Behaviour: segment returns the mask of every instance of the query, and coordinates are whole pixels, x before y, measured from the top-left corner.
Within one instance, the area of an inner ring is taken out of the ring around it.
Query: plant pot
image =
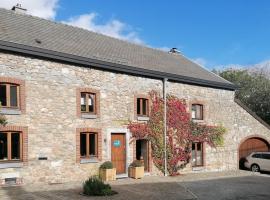
[[[111,181],[116,180],[116,168],[112,168],[114,169],[100,169],[99,174],[100,178],[104,181]]]
[[[144,166],[140,167],[129,167],[128,174],[130,178],[139,179],[143,178],[144,176]]]

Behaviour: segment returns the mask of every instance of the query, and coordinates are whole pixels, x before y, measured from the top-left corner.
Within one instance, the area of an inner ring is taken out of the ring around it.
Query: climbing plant
[[[0,114],[0,125],[6,125],[7,123],[7,121],[4,115]],[[0,111],[1,109],[1,101],[0,103]]]
[[[222,125],[216,126],[211,126],[199,124],[192,121],[190,117],[190,113],[187,112],[187,106],[185,100],[169,95],[167,97],[167,138],[167,146],[166,150],[167,156],[167,170],[170,175],[174,175],[178,174],[179,169],[183,168],[190,160],[191,152],[191,146],[192,142],[207,142],[210,146],[215,147],[223,144],[223,134],[225,133],[225,129]],[[151,143],[153,161],[156,167],[164,173],[164,101],[156,91],[150,92],[151,104],[149,120],[147,123],[135,122],[131,122],[127,125],[135,139],[148,139]]]

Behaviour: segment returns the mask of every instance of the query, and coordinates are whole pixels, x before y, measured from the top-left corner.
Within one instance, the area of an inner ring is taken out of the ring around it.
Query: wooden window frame
[[[94,132],[82,132],[81,131],[80,136],[83,134],[86,135],[86,156],[82,156],[80,153],[80,158],[82,159],[86,159],[97,158],[98,156],[98,133]],[[90,135],[95,135],[95,155],[90,155]],[[80,144],[81,146],[81,141]]]
[[[81,113],[94,114],[96,114],[96,93],[91,93],[83,92],[79,93],[81,94],[81,98],[84,93],[86,96],[85,101],[86,111],[82,111],[81,109]],[[94,95],[93,104],[93,112],[89,111],[89,104],[88,106],[89,102],[88,104],[89,100],[89,95]]]
[[[25,114],[26,110],[26,106],[25,99],[26,98],[25,91],[25,81],[19,79],[8,77],[0,77],[0,85],[6,85],[7,90],[6,91],[7,104],[6,106],[2,106],[2,108],[9,109],[11,109],[20,110],[22,114]],[[10,96],[10,86],[17,86],[17,106],[10,106],[11,101]]]
[[[138,117],[149,117],[150,115],[150,97],[147,95],[135,95],[134,100],[134,108],[135,118]],[[143,101],[144,99],[147,100],[146,111],[146,115],[141,114],[143,113],[143,109],[142,104],[143,106]],[[140,100],[140,114],[137,113],[137,102],[139,98]]]
[[[20,133],[20,160],[2,160],[1,159],[0,164],[3,163],[21,162],[25,165],[27,165],[28,161],[28,128],[23,126],[10,126],[6,125],[8,126],[0,126],[0,132],[4,132],[4,133],[8,132],[15,133]],[[11,143],[8,143],[8,145],[11,145]],[[8,158],[10,158],[9,155]]]
[[[98,118],[100,115],[100,91],[94,89],[88,88],[78,88],[76,92],[77,94],[77,115],[78,117],[82,117],[82,114],[96,115]],[[93,112],[89,112],[88,101],[89,97],[90,96],[86,95],[86,111],[81,111],[81,95],[83,94],[93,94],[95,95],[94,104],[94,110]]]
[[[0,163],[5,162],[22,162],[23,154],[23,139],[22,139],[23,137],[21,132],[9,131],[1,131],[0,134],[7,134],[7,145],[8,143],[7,150],[7,160],[0,160]],[[12,159],[12,145],[11,141],[12,141],[11,135],[16,133],[20,135],[20,158],[18,159]]]
[[[87,159],[96,158],[100,161],[102,161],[102,136],[101,129],[91,128],[77,128],[76,131],[76,163],[80,163],[82,161],[80,160]],[[96,157],[87,158],[85,157],[81,157],[80,148],[80,137],[81,133],[93,133],[97,134],[97,153]]]
[[[5,85],[6,87],[6,106],[1,105],[1,107],[6,108],[16,109],[20,108],[20,99],[19,101],[20,97],[20,90],[19,92],[20,88],[19,85],[10,83],[0,83],[0,85]],[[11,86],[16,86],[17,88],[17,106],[11,106],[11,93],[10,95]]]
[[[204,120],[204,105],[200,103],[192,103],[191,106],[191,119],[194,120]],[[200,118],[197,118],[197,113],[196,115],[197,111],[197,108],[195,111],[195,118],[192,117],[193,107],[193,106],[197,106],[195,107],[199,106],[201,110],[201,114]]]
[[[204,162],[205,152],[204,154],[205,150],[204,148],[205,144],[202,142],[194,142],[190,145],[195,144],[195,159],[196,157],[195,165],[192,165],[192,163],[191,163],[192,167],[200,167],[204,166],[205,160]],[[202,154],[201,152],[202,158],[201,156],[202,163],[201,165],[197,165],[197,144],[199,143],[201,144],[201,148]],[[192,151],[192,145],[191,147],[191,153]],[[193,157],[192,158],[193,160]]]

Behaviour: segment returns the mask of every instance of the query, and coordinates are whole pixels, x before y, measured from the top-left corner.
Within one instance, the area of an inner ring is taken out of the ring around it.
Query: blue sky
[[[14,0],[1,0],[0,7],[7,7],[18,2],[26,6],[31,14],[38,15],[42,17],[82,27],[116,37],[156,48],[160,48],[166,50],[172,47],[176,47],[181,50],[184,55],[202,64],[211,69],[216,66],[233,64],[250,65],[264,61],[270,60],[270,0],[206,0],[202,1],[196,0],[173,0],[167,1],[155,0],[149,0],[145,1],[141,0],[77,0]],[[46,16],[46,9],[48,12]]]

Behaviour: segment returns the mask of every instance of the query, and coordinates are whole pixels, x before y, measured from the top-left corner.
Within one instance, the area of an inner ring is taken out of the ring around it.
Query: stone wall
[[[17,78],[25,81],[26,109],[25,114],[7,116],[9,125],[22,126],[28,126],[28,164],[20,168],[14,168],[0,169],[2,177],[15,176],[22,178],[25,183],[40,182],[47,182],[51,183],[82,180],[93,174],[97,174],[99,163],[90,163],[84,164],[76,163],[76,128],[90,128],[101,129],[103,138],[102,143],[102,161],[110,160],[110,132],[125,132],[127,136],[131,135],[125,127],[129,120],[134,120],[134,95],[145,95],[152,90],[162,91],[162,81],[158,80],[115,73],[98,70],[33,58],[4,53],[0,53],[0,76]],[[229,91],[169,82],[168,87],[168,92],[191,102],[199,101],[204,103],[206,110],[205,123],[212,124],[222,123],[228,131],[225,137],[225,146],[216,149],[206,148],[206,170],[237,169],[237,150],[240,140],[249,135],[256,134],[270,138],[270,131],[262,125],[234,102],[234,92]],[[76,92],[77,88],[91,88],[100,91],[100,116],[96,119],[83,119],[77,116],[76,105]],[[129,136],[127,142],[128,150],[128,163],[133,160],[133,146]],[[49,160],[38,160],[38,156],[46,156]]]

